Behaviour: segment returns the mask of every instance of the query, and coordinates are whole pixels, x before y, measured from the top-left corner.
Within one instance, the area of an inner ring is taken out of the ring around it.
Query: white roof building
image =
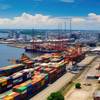
[[[98,51],[96,52],[100,52],[100,47],[97,47],[91,50],[93,52]]]

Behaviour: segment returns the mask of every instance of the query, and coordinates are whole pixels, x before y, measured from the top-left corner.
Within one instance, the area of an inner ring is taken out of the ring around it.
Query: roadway
[[[46,88],[36,95],[29,100],[47,100],[47,97],[53,92],[54,92],[58,91],[68,83],[74,76],[74,74],[72,74],[68,72],[65,74],[55,82],[52,84],[51,84]]]
[[[83,88],[79,89],[75,89],[75,88],[76,87],[72,86],[69,91],[65,94],[65,100],[93,100],[93,94],[98,88],[99,87],[100,87],[100,85],[98,83],[97,79],[87,79],[88,74],[90,76],[95,76],[98,72],[96,69],[100,61],[100,57],[99,57],[95,59],[91,64],[86,67],[84,71],[79,77],[74,80],[74,83],[81,83],[81,87]],[[88,85],[89,84],[91,85]]]

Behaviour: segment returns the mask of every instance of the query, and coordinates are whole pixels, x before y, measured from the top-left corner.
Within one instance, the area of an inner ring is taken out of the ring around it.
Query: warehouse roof
[[[99,76],[98,81],[100,81],[100,77]]]
[[[97,47],[91,50],[92,51],[100,51],[100,47]]]
[[[94,93],[94,97],[100,97],[100,90],[99,90]]]

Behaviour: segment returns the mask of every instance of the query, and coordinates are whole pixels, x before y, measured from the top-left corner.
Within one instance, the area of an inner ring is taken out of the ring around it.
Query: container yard
[[[17,64],[0,68],[0,100],[12,100],[12,99],[16,100],[29,99],[33,98],[33,99],[37,97],[38,94],[38,98],[45,93],[46,90],[49,94],[44,96],[44,100],[46,100],[47,96],[51,93],[51,90],[48,92],[48,90],[52,88],[55,84],[59,86],[56,90],[61,89],[69,82],[79,73],[81,73],[81,70],[85,70],[86,66],[89,66],[97,57],[98,56],[90,55],[92,56],[88,55],[83,56],[86,58],[82,58],[80,62],[77,62],[77,64],[73,64],[75,61],[74,59],[71,59],[80,55],[74,56],[73,56],[70,54],[69,56],[64,53],[51,53],[47,54],[44,54],[35,58],[31,58],[24,54],[23,53],[18,61],[17,59]],[[68,62],[72,62],[72,68],[71,66],[68,73],[67,70],[68,72],[67,65],[70,63]],[[62,80],[63,82],[61,86],[60,87],[58,82]],[[64,80],[65,76],[70,78],[66,79],[66,83]],[[95,76],[99,75],[99,73],[95,73]],[[76,75],[75,73],[78,71],[78,72]],[[52,91],[55,91],[53,88]],[[41,99],[36,99],[39,100]]]
[[[15,64],[13,65],[0,68],[0,76],[1,74],[0,81],[0,99],[3,100],[8,100],[12,99],[17,100],[21,100],[27,98],[29,98],[48,86],[48,84],[52,84],[54,82],[66,73],[66,61],[64,61],[64,57],[60,54],[46,54],[34,59],[32,57],[32,59],[27,56],[23,54],[22,55],[19,61],[22,64]],[[7,91],[11,91],[12,92],[7,92]]]
[[[48,49],[49,48],[45,45],[47,47],[41,47],[40,42],[35,44],[36,43],[31,44],[32,47],[40,45],[40,48],[34,47],[37,48],[36,51],[37,52],[41,52],[43,53],[39,56],[35,57],[31,57],[27,56],[24,52],[19,58],[20,59],[15,60],[15,64],[14,64],[0,68],[0,100],[20,100],[25,99],[30,100],[28,99],[37,100],[41,100],[41,96],[44,95],[44,97],[42,97],[42,100],[47,100],[47,98],[52,92],[61,91],[64,93],[66,99],[66,92],[64,92],[69,85],[71,82],[71,84],[77,81],[79,76],[80,78],[84,73],[89,67],[99,56],[100,55],[95,54],[93,50],[92,52],[86,47],[82,47],[82,45],[78,43],[71,45],[65,44],[66,41],[63,42],[63,41],[49,41],[45,44],[49,45],[47,44],[50,42],[50,45],[48,46],[53,47]],[[93,79],[93,77],[97,80],[99,81],[99,72],[95,69],[99,69],[99,62],[97,67],[96,65],[96,68],[90,70],[89,73],[85,73],[87,81],[89,79]],[[34,51],[33,48],[31,49],[32,53]],[[45,42],[41,45],[44,46]],[[70,63],[70,68],[69,66]],[[68,92],[71,90],[67,91]]]

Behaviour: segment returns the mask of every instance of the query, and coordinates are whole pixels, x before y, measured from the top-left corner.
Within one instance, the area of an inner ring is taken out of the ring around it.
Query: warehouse
[[[100,78],[99,76],[98,81],[100,84]]]
[[[95,92],[94,95],[94,100],[100,100],[100,90],[99,90]]]
[[[91,53],[100,54],[100,47],[97,47],[91,50],[90,51]]]

